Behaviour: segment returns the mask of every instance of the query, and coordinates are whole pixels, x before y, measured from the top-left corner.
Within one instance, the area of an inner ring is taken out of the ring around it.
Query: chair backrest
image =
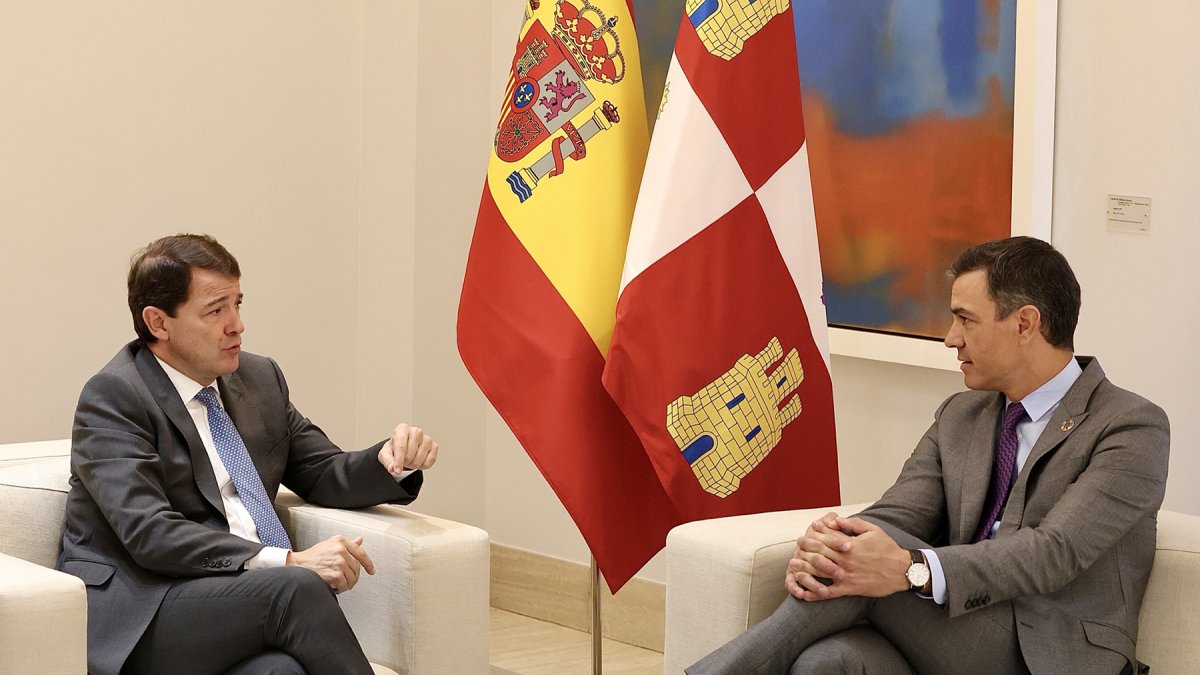
[[[61,548],[69,473],[69,440],[0,445],[0,519],[5,525],[0,531],[0,552],[47,567],[53,568]]]

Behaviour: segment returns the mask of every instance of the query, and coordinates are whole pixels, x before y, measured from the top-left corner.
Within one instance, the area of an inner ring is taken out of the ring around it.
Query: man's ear
[[[1040,310],[1036,307],[1032,305],[1024,305],[1016,311],[1017,319],[1018,335],[1022,343],[1026,343],[1036,337],[1041,336],[1041,323]]]
[[[165,321],[168,317],[167,313],[159,308],[152,306],[143,307],[142,313],[142,317],[151,334],[160,341],[169,341],[170,336],[165,324]]]

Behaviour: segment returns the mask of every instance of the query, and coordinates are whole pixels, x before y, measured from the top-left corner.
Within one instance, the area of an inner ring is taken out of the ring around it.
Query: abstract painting
[[[794,0],[799,66],[829,324],[918,336],[941,337],[949,326],[947,267],[965,246],[1009,235],[1011,218],[1016,0]]]

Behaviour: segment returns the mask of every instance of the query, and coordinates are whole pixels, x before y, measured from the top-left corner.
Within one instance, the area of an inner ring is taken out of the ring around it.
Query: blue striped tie
[[[194,397],[206,406],[208,420],[215,447],[244,505],[252,517],[262,543],[274,547],[291,549],[291,542],[276,513],[242,439],[229,416],[220,403],[213,387],[205,387]]]

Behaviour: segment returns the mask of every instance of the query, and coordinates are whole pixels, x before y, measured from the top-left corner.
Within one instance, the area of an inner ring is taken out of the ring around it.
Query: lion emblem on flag
[[[625,58],[621,50],[616,18],[607,16],[588,0],[557,0],[550,28],[534,18],[518,44],[494,145],[497,158],[508,163],[518,163],[549,140],[549,149],[530,164],[516,169],[506,178],[510,188],[522,204],[532,196],[540,181],[565,172],[565,159],[580,161],[586,157],[588,140],[621,121],[616,106],[605,100],[589,115],[583,115],[602,95],[605,87],[619,83],[625,76]]]
[[[742,479],[761,463],[777,445],[785,427],[802,413],[802,404],[796,391],[804,378],[803,367],[796,349],[791,349],[784,358],[780,340],[774,336],[762,351],[754,355],[743,354],[730,369],[694,395],[678,397],[667,406],[666,426],[703,489],[722,499],[738,491]]]

